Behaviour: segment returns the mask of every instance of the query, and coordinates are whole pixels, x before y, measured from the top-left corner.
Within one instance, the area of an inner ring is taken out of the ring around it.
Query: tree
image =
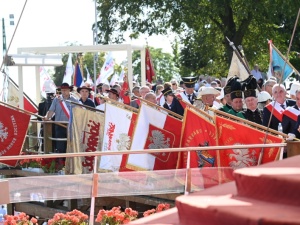
[[[278,0],[271,1],[253,0],[251,1],[245,0],[149,0],[145,1],[137,0],[98,0],[98,10],[101,16],[98,21],[99,33],[99,43],[121,43],[124,39],[124,33],[130,31],[130,38],[137,38],[141,33],[150,35],[155,34],[165,34],[171,31],[178,34],[178,40],[182,47],[181,48],[179,60],[181,74],[185,75],[192,74],[197,74],[208,71],[218,76],[226,76],[229,65],[232,55],[232,50],[226,38],[227,37],[237,46],[242,44],[248,59],[251,65],[258,63],[265,67],[267,67],[269,61],[267,39],[273,39],[273,43],[280,49],[287,49],[300,3],[300,0],[288,0],[284,1]],[[295,44],[292,50],[299,49],[299,35],[297,34],[294,41]]]
[[[162,48],[157,48],[149,47],[150,52],[153,64],[154,64],[155,71],[156,75],[156,79],[161,79],[165,81],[169,81],[174,78],[176,79],[177,78],[178,80],[179,74],[179,70],[175,65],[173,58],[171,54],[162,52]],[[139,51],[134,51],[132,55],[132,60],[134,68],[133,69],[133,75],[138,74],[140,74],[141,68],[141,57]]]

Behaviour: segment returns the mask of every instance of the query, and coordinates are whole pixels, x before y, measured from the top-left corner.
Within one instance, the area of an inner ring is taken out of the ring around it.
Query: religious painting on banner
[[[105,115],[104,130],[102,151],[106,152],[109,151],[121,151],[130,150],[130,147],[132,139],[132,135],[137,116],[138,115],[134,112],[106,102]],[[101,156],[99,168],[102,169],[112,171],[120,171],[124,170],[126,161],[128,155],[110,155],[108,156]]]
[[[102,144],[103,135],[104,127],[104,114],[102,113],[95,112],[79,107],[73,107],[70,118],[69,134],[68,138],[67,153],[74,153],[91,152],[100,151]],[[92,173],[94,166],[94,156],[84,156],[82,157],[75,157],[66,159],[66,173],[73,174]]]
[[[216,146],[216,133],[215,124],[210,120],[205,117],[199,113],[190,109],[186,108],[184,115],[181,139],[181,147],[197,147],[212,146]],[[205,150],[199,151],[190,151],[190,168],[203,168],[197,172],[192,172],[192,184],[199,187],[208,187],[216,185],[223,182],[219,178],[219,168],[217,168],[216,160],[217,150],[210,151]],[[180,152],[177,167],[178,169],[187,168],[187,164],[188,152]]]
[[[0,105],[1,116],[0,121],[0,156],[15,156],[20,154],[25,138],[30,120],[30,116],[22,112],[20,112],[2,105]],[[11,160],[7,161],[0,161],[2,163],[13,167],[17,165],[17,160]]]
[[[135,129],[131,146],[131,150],[153,149],[172,148],[179,147],[180,141],[180,135],[181,131],[182,121],[170,116],[164,112],[143,103],[142,102],[140,109]],[[178,157],[178,153],[153,153],[149,154],[135,154],[129,155],[126,164],[126,170],[139,170],[143,171],[148,170],[156,170],[175,169],[176,167]]]
[[[228,119],[217,116],[216,119],[216,124],[218,132],[218,145],[235,145],[256,144],[260,144],[264,143],[265,133],[261,131],[255,129],[241,123],[236,122]],[[232,167],[233,169],[237,169],[245,167],[256,166],[257,164],[261,148],[246,148],[244,149],[231,149],[220,151],[218,155],[218,165],[224,167]],[[276,148],[264,148],[264,154],[262,158],[262,164],[278,160],[280,152],[280,147]],[[283,139],[277,136],[272,135],[268,134],[266,141],[267,144],[276,143],[282,143]]]

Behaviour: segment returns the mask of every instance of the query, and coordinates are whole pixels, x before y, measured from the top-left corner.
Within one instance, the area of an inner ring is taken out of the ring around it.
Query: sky
[[[27,0],[24,12],[9,50],[9,54],[17,54],[17,48],[26,47],[66,46],[66,43],[75,43],[83,45],[93,45],[93,36],[92,25],[95,21],[95,4],[94,0]],[[7,49],[10,42],[26,0],[0,0],[0,7],[1,29],[2,27],[2,17],[5,21],[6,35]],[[162,48],[164,52],[172,53],[171,45],[172,37],[160,36],[147,37],[148,45],[157,48]],[[138,40],[124,42],[138,45],[146,45],[146,40],[144,35]],[[116,59],[117,63],[125,59],[126,53],[120,52],[112,53]],[[30,81],[32,75],[35,80],[33,73],[29,72],[33,68],[23,68],[23,75],[28,77]],[[17,70],[11,67],[10,72],[11,76],[17,83]],[[24,89],[30,97],[33,88],[24,85]],[[9,25],[10,21],[9,14],[14,14],[14,26]],[[0,40],[2,44],[2,34]],[[0,54],[2,57],[2,50]]]

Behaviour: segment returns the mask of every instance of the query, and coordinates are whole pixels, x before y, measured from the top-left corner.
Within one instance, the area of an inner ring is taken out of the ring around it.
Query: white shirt
[[[262,77],[261,72],[258,70],[252,70],[251,73],[256,79],[257,80],[261,79]]]

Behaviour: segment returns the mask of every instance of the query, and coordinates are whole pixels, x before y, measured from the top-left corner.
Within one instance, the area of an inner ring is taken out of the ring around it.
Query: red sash
[[[59,103],[63,111],[67,117],[69,120],[70,118],[70,113],[68,108],[65,102],[60,100],[59,99]]]
[[[284,110],[279,104],[279,103],[276,102],[275,105],[275,107],[273,107],[274,102],[269,103],[267,106],[266,106],[269,111],[272,112],[272,108],[274,108],[273,113],[274,116],[281,122],[282,122],[282,118],[283,114],[282,114]]]
[[[289,107],[282,113],[285,115],[295,121],[297,121],[298,117],[299,113],[300,115],[300,110],[298,110],[293,107]]]

